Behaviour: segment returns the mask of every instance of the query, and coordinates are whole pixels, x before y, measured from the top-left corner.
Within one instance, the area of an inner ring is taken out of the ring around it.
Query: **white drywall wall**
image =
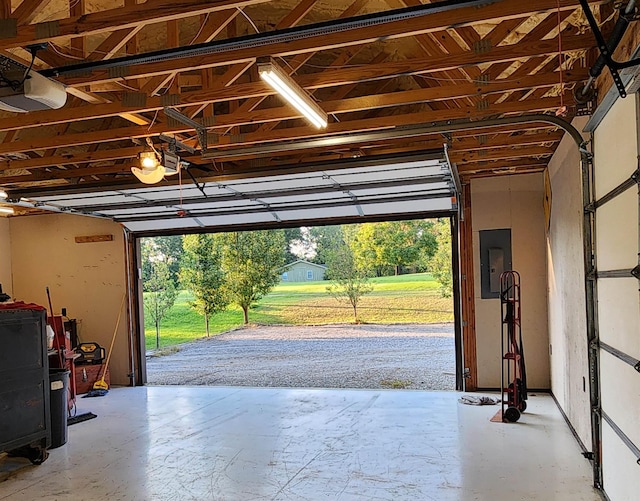
[[[125,248],[122,229],[119,225],[107,220],[63,214],[11,218],[11,246],[14,292],[14,298],[47,306],[46,286],[50,288],[54,314],[60,314],[61,308],[65,306],[69,317],[78,319],[80,341],[95,341],[108,350],[115,327],[119,309],[125,290]],[[128,366],[127,312],[123,312],[110,365],[112,384],[129,385]],[[113,241],[89,243],[76,243],[74,237],[113,234]]]
[[[546,255],[545,250],[543,198],[543,178],[541,173],[490,178],[473,179],[471,185],[474,256],[477,361],[478,365],[478,387],[483,388],[499,388],[501,367],[501,315],[499,299],[481,299],[479,241],[479,230],[511,228],[513,268],[521,274],[523,343],[526,355],[528,384],[532,388],[550,388],[547,319]]]
[[[585,288],[583,236],[583,210],[581,160],[577,145],[569,136],[565,135],[549,163],[549,177],[551,185],[551,211],[550,226],[547,241],[548,264],[549,316],[549,330],[551,370],[551,388],[559,404],[585,447],[591,450],[591,431]],[[578,118],[572,124],[579,130],[583,130],[587,118]]]

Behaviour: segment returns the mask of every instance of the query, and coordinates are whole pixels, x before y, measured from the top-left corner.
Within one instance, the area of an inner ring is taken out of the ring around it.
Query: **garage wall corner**
[[[13,280],[13,295],[15,299],[47,306],[46,286],[50,288],[54,313],[58,315],[64,306],[70,318],[75,318],[78,322],[79,337],[81,342],[93,341],[108,350],[115,327],[122,298],[126,291],[125,248],[123,231],[119,225],[109,220],[64,214],[16,217],[10,219]],[[112,385],[129,385],[129,353],[126,315],[123,311],[116,338],[110,368]],[[113,235],[113,240],[85,243],[76,243],[75,236]]]
[[[499,299],[481,299],[479,234],[481,230],[511,229],[512,267],[521,274],[522,315],[522,328],[524,348],[526,355],[528,384],[530,388],[543,389],[550,388],[548,341],[545,234],[545,221],[543,205],[544,186],[542,173],[473,179],[471,183],[474,267],[478,388],[500,388],[501,368],[501,311]]]
[[[549,328],[551,368],[551,386],[553,394],[585,447],[591,448],[591,432],[586,311],[583,236],[583,211],[581,157],[575,142],[565,135],[548,165],[551,188],[551,217],[547,241],[549,305]],[[573,125],[580,131],[585,127],[586,117],[574,119]]]

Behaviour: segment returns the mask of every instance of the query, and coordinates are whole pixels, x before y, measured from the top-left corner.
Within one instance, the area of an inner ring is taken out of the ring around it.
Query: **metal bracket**
[[[178,111],[174,109],[169,107],[165,107],[164,111],[167,117],[171,118],[183,124],[193,128],[196,132],[199,140],[202,152],[205,152],[207,149],[207,129],[202,124]]]
[[[623,37],[627,29],[630,22],[634,20],[635,10],[635,2],[628,2],[625,8],[620,7],[620,14],[617,20],[612,33],[608,41],[605,40],[600,30],[596,20],[591,10],[587,0],[579,0],[582,8],[597,42],[600,55],[589,71],[590,79],[580,92],[586,94],[594,81],[600,74],[606,65],[609,69],[620,96],[624,98],[627,94],[624,84],[618,72],[620,70],[640,65],[640,58],[636,58],[625,62],[619,62],[614,60],[612,56]]]

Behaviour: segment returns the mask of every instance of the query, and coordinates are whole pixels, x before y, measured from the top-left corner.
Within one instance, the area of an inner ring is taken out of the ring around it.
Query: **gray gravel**
[[[403,388],[429,390],[455,390],[455,365],[453,324],[341,325],[309,326],[249,326],[220,335],[180,345],[180,352],[155,357],[151,351],[147,357],[148,385],[199,385],[222,386],[353,388]]]

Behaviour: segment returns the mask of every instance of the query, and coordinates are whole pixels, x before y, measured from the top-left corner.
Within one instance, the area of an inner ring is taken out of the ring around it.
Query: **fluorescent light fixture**
[[[0,214],[14,214],[14,209],[11,207],[6,207],[2,206],[1,208],[0,206]]]
[[[326,128],[328,121],[328,115],[311,97],[305,90],[301,87],[273,61],[269,62],[258,64],[258,71],[261,78],[309,120],[312,124],[318,128]]]
[[[7,193],[5,191],[1,190],[0,191],[0,198],[5,199],[8,197]]]

